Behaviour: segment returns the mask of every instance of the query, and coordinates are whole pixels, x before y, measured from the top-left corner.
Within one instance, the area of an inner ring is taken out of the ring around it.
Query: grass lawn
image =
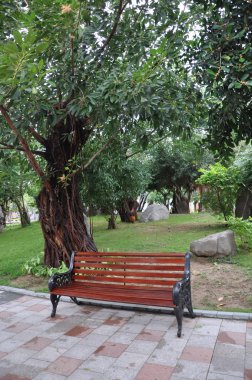
[[[226,228],[224,224],[208,214],[201,214],[179,215],[171,215],[168,220],[156,222],[128,224],[129,223],[120,223],[118,217],[117,230],[107,230],[107,223],[104,217],[100,216],[93,218],[94,226],[94,238],[99,251],[126,251],[161,252],[169,251],[186,252],[192,240],[197,239],[212,233],[218,232]],[[0,285],[9,285],[11,280],[23,274],[22,269],[23,264],[28,260],[41,254],[43,250],[43,238],[39,223],[36,222],[25,228],[14,226],[7,227],[0,235]]]

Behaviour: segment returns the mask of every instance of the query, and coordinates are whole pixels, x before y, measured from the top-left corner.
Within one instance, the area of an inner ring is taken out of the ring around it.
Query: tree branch
[[[168,134],[162,137],[156,141],[152,143],[151,147],[149,148],[152,148],[160,142],[165,139],[169,136],[169,132]],[[143,153],[144,149],[139,149],[139,150],[132,153],[128,155],[126,155],[126,159],[128,159],[139,153]],[[151,132],[150,136],[152,134]]]
[[[17,147],[13,145],[8,144],[1,142],[0,141],[0,145],[3,145],[1,146],[0,147],[0,149],[5,150],[3,149],[8,150],[15,150],[19,151],[24,152],[24,148],[21,147]],[[40,156],[44,157],[46,156],[45,152],[41,151],[33,150],[31,150],[32,153],[36,155],[40,155]]]
[[[95,158],[101,154],[103,150],[105,150],[108,145],[112,142],[113,139],[114,141],[114,137],[113,137],[109,139],[106,144],[105,144],[93,155],[83,167],[83,170],[86,170],[94,160]]]
[[[28,129],[27,127],[29,133],[38,141],[41,145],[46,146],[46,139],[42,136],[33,128],[29,126],[28,125]]]
[[[6,109],[1,105],[0,106],[0,110],[5,120],[12,131],[18,139],[20,144],[24,150],[24,152],[26,155],[30,163],[34,170],[38,175],[40,177],[44,177],[44,174],[28,145],[24,138],[21,136],[18,130],[11,119]]]
[[[123,5],[123,0],[120,0],[119,2],[118,11],[115,18],[114,24],[107,38],[102,46],[99,51],[94,61],[95,62],[97,62],[106,48],[109,44],[111,40],[115,34],[118,26],[119,24],[120,18],[124,10],[128,4],[130,0],[126,0],[124,4]],[[99,66],[99,62],[98,65],[96,66]]]
[[[114,137],[111,137],[107,142],[107,143],[102,146],[87,162],[85,165],[83,165],[79,168],[73,171],[73,172],[66,176],[67,180],[68,179],[72,177],[79,172],[82,171],[86,170],[91,164],[94,161],[96,157],[100,155],[114,139]]]

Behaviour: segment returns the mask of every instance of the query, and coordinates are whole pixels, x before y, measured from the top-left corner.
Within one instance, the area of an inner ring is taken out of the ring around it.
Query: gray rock
[[[153,205],[149,205],[144,212],[143,211],[139,219],[141,223],[142,222],[155,221],[166,219],[169,217],[169,211],[165,205],[159,204],[151,204]]]
[[[232,255],[236,254],[237,250],[233,231],[227,230],[222,232],[210,235],[195,241],[191,242],[190,247],[190,251],[197,256],[211,257],[214,256],[225,256]]]

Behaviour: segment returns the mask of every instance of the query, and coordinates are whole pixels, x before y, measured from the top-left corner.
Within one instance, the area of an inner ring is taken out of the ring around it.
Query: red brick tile
[[[68,316],[64,316],[57,314],[56,316],[52,318],[51,316],[50,318],[50,316],[45,319],[46,322],[53,322],[51,323],[59,322],[66,319],[67,317]]]
[[[226,343],[240,345],[245,345],[246,334],[244,333],[227,331],[223,331],[221,332],[220,332],[217,338],[217,341],[221,343]]]
[[[2,311],[1,313],[0,311],[0,319],[6,319],[11,317],[15,315],[15,313],[11,312]]]
[[[173,367],[156,364],[154,364],[146,363],[142,368],[135,379],[136,380],[169,380],[173,371]]]
[[[94,353],[97,355],[107,356],[116,358],[118,357],[127,349],[128,345],[119,343],[107,342],[106,342],[98,348]]]
[[[252,370],[250,369],[245,369],[244,378],[244,380],[252,380]]]
[[[82,360],[72,358],[68,357],[61,356],[51,364],[48,366],[47,371],[54,373],[59,374],[66,376],[68,376],[72,374],[83,362]]]
[[[0,359],[7,355],[8,354],[4,352],[0,352]]]
[[[35,337],[29,341],[22,346],[22,347],[27,348],[33,350],[37,350],[39,351],[46,347],[54,341],[52,340],[47,338],[41,337]]]
[[[87,335],[94,330],[92,329],[87,327],[81,326],[75,326],[63,335],[70,336],[74,337],[79,336],[83,337]]]
[[[87,305],[82,308],[81,309],[81,313],[84,314],[88,315],[94,312],[96,312],[102,309],[95,306],[91,306]]]
[[[31,296],[23,296],[19,298],[14,301],[22,303],[28,301],[29,301],[33,299]]]
[[[48,306],[39,304],[35,304],[37,305],[34,305],[27,307],[27,310],[31,311],[35,311],[39,312],[45,309],[48,309]]]
[[[136,338],[137,339],[142,340],[153,341],[157,341],[158,343],[165,333],[166,332],[162,331],[146,329],[147,330],[143,330]]]
[[[213,349],[202,347],[186,346],[182,353],[180,357],[180,359],[198,362],[210,363],[213,353]]]
[[[16,333],[22,332],[23,331],[32,326],[32,324],[25,323],[19,322],[18,324],[14,324],[10,326],[3,331],[6,331]]]
[[[17,375],[13,374],[8,374],[2,377],[0,377],[1,380],[31,380],[31,378],[25,377],[21,377]]]
[[[108,325],[121,325],[125,323],[126,321],[126,319],[122,317],[111,317],[109,318],[103,322],[103,324]]]

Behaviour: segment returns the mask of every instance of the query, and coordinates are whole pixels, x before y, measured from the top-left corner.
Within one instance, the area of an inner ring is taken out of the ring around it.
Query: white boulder
[[[192,241],[190,245],[190,251],[197,256],[211,257],[214,256],[225,256],[232,255],[236,254],[237,250],[233,231],[227,230],[219,233],[212,234],[198,240]]]
[[[169,217],[169,211],[165,205],[159,204],[151,204],[153,205],[149,205],[144,212],[143,211],[139,219],[141,223],[142,222],[155,221],[166,219]]]

